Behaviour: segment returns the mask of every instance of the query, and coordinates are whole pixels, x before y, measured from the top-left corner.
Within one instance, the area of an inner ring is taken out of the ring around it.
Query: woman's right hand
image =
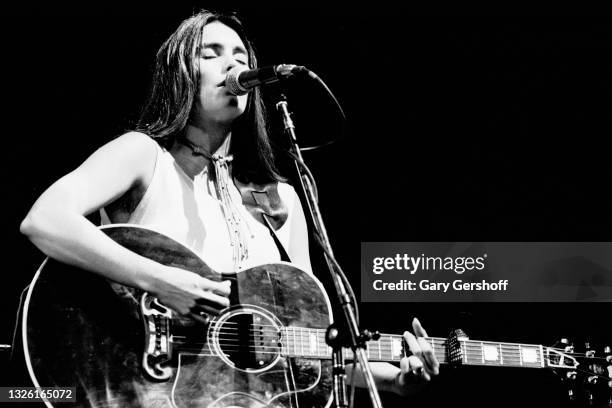
[[[197,274],[186,270],[174,267],[164,266],[162,273],[157,278],[150,291],[153,292],[161,303],[182,315],[191,315],[195,317],[209,315],[216,315],[224,308],[229,306],[230,282],[229,280],[219,282],[208,279]]]

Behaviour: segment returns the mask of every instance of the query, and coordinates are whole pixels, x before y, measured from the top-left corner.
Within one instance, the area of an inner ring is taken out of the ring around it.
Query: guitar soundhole
[[[280,356],[281,350],[281,332],[279,327],[272,318],[257,310],[248,309],[231,312],[216,321],[212,332],[213,338],[213,343],[218,354],[224,361],[234,368],[250,372],[258,372],[263,371],[276,363]]]

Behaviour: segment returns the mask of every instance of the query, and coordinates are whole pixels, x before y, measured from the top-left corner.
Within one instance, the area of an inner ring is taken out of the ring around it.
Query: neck
[[[221,154],[226,155],[229,151],[229,144],[231,137],[231,132],[229,127],[221,125],[217,125],[201,126],[191,124],[187,126],[185,136],[190,142],[212,154],[213,154],[219,150]]]
[[[229,152],[229,147],[231,139],[231,133],[218,131],[214,132],[205,131],[203,128],[189,124],[185,130],[185,137],[190,143],[211,155],[217,153],[226,156]],[[183,169],[185,173],[192,177],[200,173],[210,165],[210,160],[204,155],[195,155],[193,148],[188,146],[183,143],[174,143],[171,149],[171,152],[175,159]]]

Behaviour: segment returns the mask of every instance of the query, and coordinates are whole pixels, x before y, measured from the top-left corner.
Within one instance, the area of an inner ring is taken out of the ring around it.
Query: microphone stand
[[[281,116],[284,125],[284,129],[289,138],[300,182],[306,198],[309,211],[320,244],[324,252],[325,259],[335,287],[337,296],[342,307],[345,323],[341,328],[348,328],[350,341],[349,345],[356,355],[359,367],[365,380],[373,408],[383,408],[367,358],[365,342],[369,339],[368,333],[361,333],[358,326],[356,315],[344,282],[339,272],[339,267],[335,261],[332,250],[315,195],[313,185],[304,168],[305,166],[297,140],[295,132],[295,128],[288,109],[286,97],[281,94],[280,101],[276,104],[276,108]],[[337,326],[333,325],[327,330],[326,340],[332,348],[332,360],[333,394],[337,408],[348,408],[345,372],[345,367],[342,349],[343,343],[342,339],[348,337],[340,334]],[[353,376],[357,368],[353,367]]]

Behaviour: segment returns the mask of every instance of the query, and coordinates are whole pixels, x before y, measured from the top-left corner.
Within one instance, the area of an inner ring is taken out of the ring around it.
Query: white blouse
[[[142,199],[130,216],[128,223],[142,225],[164,234],[185,245],[201,257],[210,267],[219,272],[235,272],[231,242],[220,201],[217,197],[213,180],[209,178],[206,170],[191,179],[182,169],[171,154],[156,143],[158,150],[153,177]],[[268,228],[254,218],[242,203],[239,191],[233,183],[229,183],[232,199],[238,206],[242,220],[247,226],[248,257],[240,263],[237,270],[243,270],[258,265],[280,261],[280,255]],[[292,219],[297,211],[301,211],[300,202],[292,186],[281,182],[278,186],[279,196],[289,211],[288,218],[280,228],[275,231],[283,247],[288,250],[290,243]],[[102,224],[112,223],[105,211],[101,210]]]

